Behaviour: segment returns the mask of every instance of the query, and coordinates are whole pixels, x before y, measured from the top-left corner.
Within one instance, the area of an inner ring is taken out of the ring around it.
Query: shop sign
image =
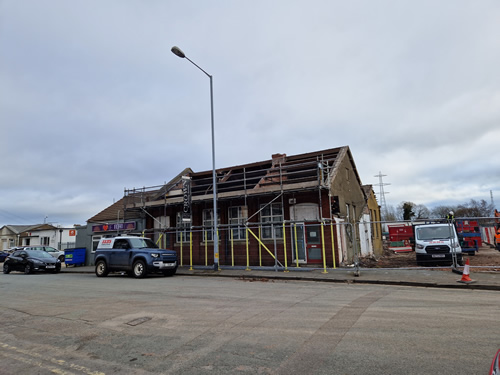
[[[192,218],[191,205],[191,178],[189,177],[183,176],[182,179],[182,184],[183,202],[182,221],[185,222],[191,222]]]
[[[115,223],[109,224],[93,225],[92,228],[92,232],[103,232],[114,231],[131,230],[135,230],[136,228],[136,222],[127,222],[123,223]]]

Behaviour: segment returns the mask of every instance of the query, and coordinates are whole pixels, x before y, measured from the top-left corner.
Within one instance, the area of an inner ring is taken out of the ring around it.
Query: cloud
[[[197,171],[211,170],[210,105],[209,78],[189,62],[173,55],[169,49],[176,44],[213,78],[217,165],[222,167],[269,159],[274,152],[294,154],[350,145],[363,183],[379,183],[375,176],[380,170],[391,184],[386,200],[396,206],[402,199],[430,205],[446,200],[488,199],[490,190],[499,195],[500,171],[494,155],[499,137],[500,53],[496,41],[500,31],[500,6],[494,1],[420,1],[272,1],[234,2],[110,1],[40,1],[0,3],[0,156],[4,170],[0,177],[0,223],[12,224],[16,216],[39,222],[45,215],[65,223],[82,222],[122,196],[124,188],[158,185],[171,179],[187,166]]]

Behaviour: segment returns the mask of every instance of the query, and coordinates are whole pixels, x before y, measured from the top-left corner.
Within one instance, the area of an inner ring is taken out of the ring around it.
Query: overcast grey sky
[[[183,1],[157,0],[0,0],[0,225],[41,223],[80,224],[122,197],[124,188],[160,185],[188,166],[197,171],[211,170],[210,107],[209,79],[199,69],[169,52],[174,44],[214,77],[214,94],[217,168],[270,159],[272,153],[296,154],[349,145],[363,184],[377,184],[379,170],[385,175],[387,204],[395,206],[405,200],[429,206],[446,203],[466,203],[470,198],[490,200],[490,190],[500,203],[500,3],[496,0],[349,0],[239,0]]]

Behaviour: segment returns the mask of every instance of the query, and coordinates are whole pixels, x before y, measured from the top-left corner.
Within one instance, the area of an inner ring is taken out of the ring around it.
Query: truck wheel
[[[144,278],[147,274],[147,270],[144,261],[140,260],[139,260],[135,262],[133,266],[133,276],[136,278]]]
[[[106,262],[102,260],[98,260],[95,267],[95,273],[97,277],[106,277],[108,274],[109,273]]]

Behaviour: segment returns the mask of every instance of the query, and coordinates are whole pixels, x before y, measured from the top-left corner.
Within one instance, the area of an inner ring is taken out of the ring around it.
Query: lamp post
[[[213,94],[213,77],[204,70],[185,55],[183,51],[179,47],[175,46],[171,48],[172,53],[181,58],[185,58],[195,66],[209,77],[210,81],[210,89],[211,111],[211,127],[212,149],[212,163],[213,185],[213,229],[214,251],[214,270],[217,271],[218,269],[219,257],[218,243],[217,218],[217,183],[216,179],[215,158],[215,147],[214,124]]]

